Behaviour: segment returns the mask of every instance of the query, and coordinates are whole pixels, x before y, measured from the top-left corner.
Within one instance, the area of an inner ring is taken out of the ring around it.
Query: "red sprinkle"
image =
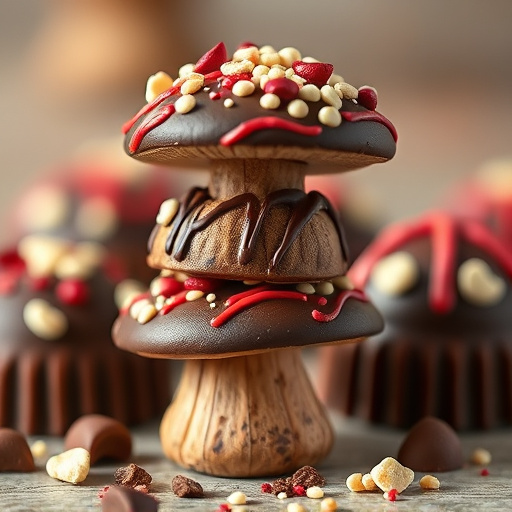
[[[309,83],[316,85],[317,87],[321,87],[326,84],[333,72],[334,68],[332,64],[317,62],[311,62],[295,61],[292,65],[294,72],[298,75],[303,78]]]
[[[307,136],[318,136],[322,131],[322,127],[318,125],[311,126],[307,126],[291,121],[271,116],[255,118],[241,123],[236,127],[221,137],[220,144],[225,146],[229,146],[238,142],[248,136],[257,131],[269,129],[281,129]]]
[[[390,489],[387,493],[387,500],[393,502],[395,502],[397,499],[398,491],[395,489]]]
[[[195,66],[194,71],[198,73],[205,74],[215,71],[219,69],[221,65],[227,61],[227,51],[225,46],[223,42],[219,42],[219,43],[203,55],[197,62]]]
[[[378,112],[374,111],[367,110],[365,111],[340,111],[343,118],[348,121],[353,122],[365,121],[376,122],[384,125],[390,132],[395,142],[397,142],[398,136],[396,129],[392,123],[384,116]]]
[[[297,485],[293,486],[293,492],[295,496],[306,496],[306,490],[304,486],[300,485]]]
[[[348,299],[353,298],[360,301],[367,302],[368,300],[366,296],[363,291],[357,290],[344,290],[339,293],[336,299],[335,306],[334,310],[330,313],[323,313],[315,309],[312,313],[313,318],[317,321],[322,322],[328,322],[334,320],[339,314],[343,306]]]
[[[215,279],[209,278],[190,277],[185,280],[184,285],[185,290],[198,290],[207,293],[213,292],[220,284],[220,281]]]
[[[231,510],[231,506],[227,503],[222,503],[224,504],[220,504],[218,509],[216,509],[220,512],[228,512]]]
[[[0,253],[0,267],[3,267],[18,274],[23,273],[26,267],[25,261],[20,257],[16,250],[11,250]]]
[[[489,470],[486,468],[485,468],[481,470],[480,475],[483,476],[489,476]]]
[[[110,486],[104,486],[98,493],[98,497],[99,499],[103,499],[103,498],[110,488]]]
[[[271,494],[272,492],[272,484],[271,484],[267,482],[261,484],[261,490],[263,493],[267,493]]]
[[[160,311],[160,315],[166,315],[176,307],[187,302],[186,298],[187,290],[185,290],[171,297],[169,302],[164,305]]]
[[[56,295],[61,302],[68,305],[77,306],[83,305],[88,302],[90,295],[89,287],[84,281],[76,279],[66,279],[59,282],[56,287]]]
[[[164,122],[171,117],[171,115],[175,112],[175,108],[173,104],[170,104],[163,107],[139,125],[132,135],[132,137],[129,146],[130,153],[134,153],[139,147],[143,139],[150,131]]]
[[[221,99],[222,96],[221,96],[220,92],[216,92],[212,91],[209,94],[209,98],[212,100],[217,100]]]

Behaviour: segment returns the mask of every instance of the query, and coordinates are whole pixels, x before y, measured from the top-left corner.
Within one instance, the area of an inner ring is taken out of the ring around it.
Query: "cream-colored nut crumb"
[[[332,282],[326,281],[324,281],[317,284],[316,283],[315,289],[317,294],[322,295],[331,295],[334,291],[334,286]]]
[[[318,486],[311,486],[313,487],[308,487],[306,491],[306,495],[308,498],[315,499],[319,499],[324,497],[324,492],[322,488]]]
[[[179,201],[175,198],[171,198],[162,202],[158,213],[156,217],[156,223],[163,226],[167,226],[171,223],[175,216],[178,210],[180,205]]]
[[[248,47],[239,49],[234,52],[232,60],[237,61],[248,60],[252,62],[256,65],[259,61],[259,57],[260,57],[258,48],[254,46]]]
[[[202,88],[204,84],[204,80],[196,79],[188,79],[180,86],[180,91],[182,95],[189,95],[193,94],[197,92]]]
[[[138,323],[143,324],[145,324],[151,320],[156,316],[158,312],[157,309],[153,303],[151,303],[144,305],[140,310],[138,316],[137,314],[137,319]]]
[[[213,309],[216,307],[216,303],[215,302],[211,302],[210,304],[210,308]]]
[[[239,491],[234,491],[227,499],[228,503],[232,505],[241,505],[246,504],[247,500],[246,496],[243,492]]]
[[[435,476],[429,475],[425,475],[420,479],[419,484],[422,489],[427,490],[438,490],[440,487],[440,481]]]
[[[186,300],[191,302],[199,299],[203,297],[204,296],[204,292],[199,290],[189,290],[186,294],[185,296]]]
[[[211,303],[216,300],[216,295],[213,293],[208,293],[206,297],[207,302]]]
[[[400,464],[398,461],[391,457],[388,457],[384,459],[370,471],[371,476],[375,483],[381,490],[386,492],[394,488],[398,493],[402,493],[412,482],[414,478],[414,472],[410,469]]]
[[[114,298],[117,308],[120,309],[127,307],[135,297],[146,291],[145,285],[139,281],[134,279],[125,279],[116,285],[114,292]]]
[[[341,75],[333,73],[329,79],[327,84],[334,87],[336,83],[345,82],[344,78]]]
[[[176,271],[174,274],[174,279],[177,281],[182,283],[186,281],[189,277],[190,276],[186,273],[181,271]]]
[[[135,302],[131,305],[129,313],[131,318],[135,320],[137,320],[139,316],[140,313],[144,307],[152,303],[151,302],[148,298],[144,298]]]
[[[305,101],[318,102],[321,98],[321,94],[320,90],[316,85],[312,84],[305,84],[299,91],[299,98]]]
[[[505,280],[496,274],[486,261],[475,257],[465,260],[460,266],[457,273],[457,283],[459,291],[463,298],[469,303],[475,306],[484,307],[489,307],[498,304],[503,298],[506,293],[507,287]]]
[[[280,64],[281,61],[279,56],[277,52],[266,52],[260,54],[259,63],[266,66],[270,67],[276,64]]]
[[[300,99],[294,99],[289,103],[287,107],[287,111],[290,116],[294,118],[301,119],[307,116],[309,112],[309,108],[306,102]]]
[[[418,283],[420,276],[420,272],[418,263],[414,257],[409,253],[405,251],[398,251],[381,259],[373,268],[371,274],[371,283],[378,291],[386,295],[397,296],[402,295],[411,289]]]
[[[189,75],[194,72],[195,66],[195,64],[191,63],[187,63],[179,68],[178,75],[181,78],[185,77]]]
[[[282,492],[278,493],[276,497],[281,500],[287,499],[288,497],[286,493],[287,492]]]
[[[324,85],[320,90],[322,100],[329,105],[333,107],[338,111],[342,106],[342,101],[336,92],[334,88],[328,85]]]
[[[293,62],[301,60],[301,55],[300,51],[293,47],[285,47],[278,51],[278,54],[280,58],[280,63],[284,66],[288,68],[292,66]]]
[[[341,99],[357,99],[358,95],[358,89],[351,85],[347,83],[343,82],[338,83],[334,84],[334,90]]]
[[[92,241],[78,242],[73,248],[73,255],[77,261],[79,261],[81,265],[91,268],[98,268],[104,261],[107,255],[107,252],[105,246],[97,242]]]
[[[296,502],[292,502],[287,505],[287,512],[305,512],[308,510],[300,503]]]
[[[267,93],[262,96],[261,97],[259,102],[261,107],[265,109],[277,109],[280,105],[280,98],[276,95],[271,93]]]
[[[366,491],[375,491],[379,489],[373,480],[373,479],[369,473],[362,475],[362,483]]]
[[[330,497],[323,499],[320,504],[320,510],[323,512],[329,512],[334,511],[337,509],[338,505],[334,498]]]
[[[492,458],[491,453],[487,449],[479,448],[473,451],[470,459],[473,464],[485,466],[491,464]]]
[[[285,71],[277,67],[272,67],[269,71],[267,75],[270,80],[285,77]]]
[[[255,66],[254,63],[246,59],[236,62],[232,61],[229,61],[221,65],[220,70],[223,75],[227,76],[240,74],[245,73],[251,73]]]
[[[176,112],[180,114],[185,114],[193,110],[196,105],[196,101],[195,97],[191,94],[185,94],[177,99],[174,105]]]
[[[169,89],[173,86],[173,80],[166,72],[160,71],[155,74],[150,76],[147,81],[145,95],[146,102],[150,103],[163,92]]]
[[[49,458],[47,462],[46,467],[47,472],[50,477],[66,482],[75,484],[84,481],[89,474],[90,466],[90,455],[88,451],[82,448],[74,448]]]
[[[289,77],[289,78],[296,83],[299,87],[299,92],[304,85],[306,81],[306,80],[298,75],[294,74]]]
[[[55,340],[63,336],[68,329],[68,322],[67,318],[63,312],[55,307],[45,300],[40,298],[35,298],[28,301],[25,305],[23,311],[23,320],[28,329],[35,335],[42,339],[49,340]]]
[[[229,108],[233,107],[235,104],[232,98],[226,98],[224,101],[224,107]]]
[[[325,125],[333,128],[337,127],[341,124],[342,120],[340,112],[336,108],[332,106],[325,106],[320,109],[318,113],[318,119],[321,123]]]
[[[69,242],[45,235],[29,235],[22,238],[18,244],[18,252],[25,262],[27,266],[27,272],[32,277],[47,277],[53,273],[57,262],[69,249]]]
[[[342,290],[353,290],[355,287],[351,280],[350,279],[347,275],[342,275],[344,276],[338,276],[332,279],[332,282],[335,287]]]
[[[263,91],[266,85],[269,80],[268,74],[264,74],[266,75],[262,75],[259,79],[259,86]]]
[[[249,80],[239,80],[233,85],[232,89],[232,93],[236,96],[243,97],[251,95],[255,91],[255,87],[254,83]]]
[[[308,294],[306,295],[314,294],[315,292],[315,287],[310,283],[300,283],[296,285],[296,290],[301,293]]]
[[[71,254],[66,254],[59,259],[55,266],[54,273],[57,278],[62,280],[67,279],[86,279],[92,276],[94,268],[82,264],[82,263],[74,254],[70,253]]]
[[[30,449],[31,452],[34,458],[38,459],[42,458],[46,455],[48,451],[46,443],[42,440],[36,440],[35,442],[31,444]]]
[[[162,269],[160,272],[160,277],[172,277],[175,275],[175,271],[174,271],[170,269]]]
[[[295,73],[293,69],[294,68],[288,67],[285,71],[285,77],[290,79]]]
[[[350,475],[349,475],[346,480],[346,484],[348,489],[353,492],[361,492],[366,490],[362,482],[362,473],[354,473]]]
[[[245,280],[244,279],[243,284],[249,286],[253,286],[261,283],[263,281],[257,280]]]
[[[276,49],[273,46],[269,45],[264,45],[259,48],[259,52],[260,54],[269,53],[276,53]]]
[[[260,77],[264,75],[267,75],[270,69],[268,66],[262,65],[258,65],[253,69],[252,73],[253,77]]]
[[[166,303],[167,298],[166,297],[162,295],[159,295],[155,297],[155,307],[157,311],[159,311],[163,308]]]

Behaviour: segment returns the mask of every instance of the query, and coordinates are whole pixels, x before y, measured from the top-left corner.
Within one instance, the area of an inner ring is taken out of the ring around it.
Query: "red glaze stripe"
[[[171,297],[168,302],[164,305],[160,311],[160,315],[166,315],[176,307],[183,304],[187,302],[186,297],[188,290],[185,290]]]
[[[341,111],[340,113],[345,120],[352,122],[367,121],[371,121],[380,123],[387,127],[391,133],[395,142],[397,142],[398,136],[396,129],[392,123],[383,115],[376,111]]]
[[[348,299],[353,298],[360,301],[366,302],[369,300],[364,293],[360,290],[353,289],[355,290],[344,290],[339,293],[336,299],[335,306],[334,310],[330,313],[323,313],[317,310],[312,311],[312,316],[316,321],[323,322],[329,322],[337,318],[341,311],[344,305]]]
[[[210,322],[211,326],[217,328],[221,326],[242,310],[266,300],[287,299],[307,301],[307,295],[298,292],[290,291],[274,291],[268,290],[259,292],[238,300],[236,303],[227,308]]]
[[[226,300],[225,303],[226,306],[230,306],[234,304],[240,300],[253,295],[260,292],[268,290],[271,287],[267,285],[263,285],[261,286],[255,287],[243,292],[233,295]]]
[[[271,116],[255,118],[241,123],[238,126],[221,137],[220,144],[224,146],[229,146],[238,142],[248,136],[257,131],[269,129],[281,129],[308,136],[318,136],[322,131],[322,127],[318,125],[312,126],[307,126],[291,121]]]
[[[129,148],[130,153],[134,153],[140,145],[143,139],[150,131],[164,122],[171,117],[171,115],[175,112],[175,108],[173,104],[165,106],[160,110],[140,124],[133,133],[130,141]]]

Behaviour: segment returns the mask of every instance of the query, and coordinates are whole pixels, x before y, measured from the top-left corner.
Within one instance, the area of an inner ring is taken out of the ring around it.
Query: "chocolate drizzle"
[[[189,249],[195,234],[205,229],[215,220],[226,213],[238,208],[245,207],[246,217],[238,254],[238,264],[245,265],[252,260],[265,217],[272,208],[283,205],[290,207],[291,211],[283,238],[269,263],[269,271],[274,270],[282,260],[284,256],[298,236],[303,227],[320,211],[325,211],[335,226],[337,231],[344,258],[347,259],[348,253],[344,235],[336,212],[325,196],[316,191],[307,193],[298,189],[283,189],[274,191],[267,195],[262,203],[254,193],[245,193],[234,196],[222,202],[204,216],[200,217],[207,201],[212,199],[206,188],[195,187],[190,190],[181,202],[165,244],[166,253],[179,261],[183,261]],[[150,239],[150,249],[154,239],[153,235]]]

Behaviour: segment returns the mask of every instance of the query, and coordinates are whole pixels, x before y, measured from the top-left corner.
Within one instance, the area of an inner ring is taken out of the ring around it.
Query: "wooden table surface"
[[[400,500],[394,503],[384,500],[381,493],[351,493],[344,484],[347,476],[354,472],[366,473],[386,456],[395,456],[405,433],[370,426],[333,416],[333,423],[337,433],[335,446],[329,457],[316,468],[326,477],[325,496],[335,498],[340,512],[398,511],[405,510],[430,512],[483,510],[487,512],[512,510],[512,430],[466,435],[461,436],[465,453],[468,458],[475,448],[487,448],[493,456],[488,476],[482,476],[480,467],[469,465],[459,471],[437,474],[442,486],[439,491],[421,491],[418,482],[422,474],[416,474],[413,484],[400,496]],[[278,499],[274,496],[261,493],[260,486],[266,479],[235,479],[215,478],[183,470],[162,456],[158,439],[157,423],[133,430],[134,450],[131,461],[146,469],[153,476],[152,493],[159,501],[159,511],[185,510],[216,511],[221,503],[225,503],[228,495],[239,489],[248,496],[246,511],[286,511],[286,505],[292,501],[299,501],[311,512],[320,512],[320,501],[306,498]],[[98,493],[103,487],[112,483],[114,470],[126,463],[98,465],[92,468],[86,480],[78,486],[54,480],[48,476],[41,460],[35,473],[0,473],[0,512],[90,511],[102,509]],[[171,491],[171,480],[177,474],[184,474],[201,483],[207,496],[203,499],[179,499]],[[51,454],[62,451],[62,438],[44,438]]]

